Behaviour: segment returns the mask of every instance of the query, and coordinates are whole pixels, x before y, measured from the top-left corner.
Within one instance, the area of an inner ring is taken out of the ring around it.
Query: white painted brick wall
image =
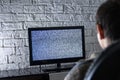
[[[1,39],[0,40],[0,47],[2,47],[2,43],[3,43]]]
[[[7,4],[3,4],[5,5],[0,5],[0,9],[1,11],[0,12],[3,13],[23,13],[23,6],[19,5],[15,5]]]
[[[65,9],[64,13],[74,13],[72,14],[76,13],[81,14],[82,13],[82,9],[81,5],[74,5],[68,4],[64,4],[64,11]]]
[[[53,15],[49,14],[35,14],[34,17],[35,17],[35,21],[53,21],[54,17]]]
[[[10,2],[10,0],[0,0],[0,3],[4,4],[5,3],[9,4]]]
[[[22,27],[22,23],[2,23],[2,30],[5,31],[5,30],[9,31],[18,30],[22,30],[23,28]]]
[[[54,4],[49,4],[45,6],[45,13],[54,13],[52,14],[59,13],[63,13],[63,4],[58,4],[52,3]]]
[[[53,1],[51,0],[33,0],[33,4],[36,4],[47,3],[45,4],[50,3]]]
[[[101,49],[97,41],[95,27],[95,14],[98,7],[101,3],[105,1],[106,0],[0,0],[0,70],[10,70],[14,69],[31,68],[29,62],[28,34],[28,33],[27,29],[31,27],[49,27],[54,26],[52,27],[61,26],[85,26],[85,40],[86,52],[86,56],[89,56],[91,52],[100,51]],[[0,76],[5,76],[1,74],[0,74]],[[10,74],[13,75],[15,74]]]
[[[11,2],[11,4],[31,4],[32,2],[32,0],[10,0]]]
[[[16,47],[20,46],[24,46],[24,44],[23,39],[5,39],[4,42],[3,46],[6,47],[15,47],[18,46]]]
[[[14,48],[10,47],[12,48],[6,47],[2,47],[4,48],[0,48],[0,55],[3,56],[7,56],[8,54],[8,56],[16,54],[15,53],[15,52]]]
[[[41,5],[42,6],[36,5],[31,5],[29,6],[24,6],[24,13],[44,13],[45,11],[44,7],[45,9],[45,7]]]

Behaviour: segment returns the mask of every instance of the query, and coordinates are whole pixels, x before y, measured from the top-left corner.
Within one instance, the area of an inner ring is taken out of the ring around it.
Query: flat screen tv
[[[75,62],[81,59],[85,58],[85,54],[84,37],[84,26],[69,26],[65,27],[48,27],[34,28],[30,28],[28,29],[29,39],[30,58],[30,65],[38,65],[47,64],[62,63],[71,62]]]

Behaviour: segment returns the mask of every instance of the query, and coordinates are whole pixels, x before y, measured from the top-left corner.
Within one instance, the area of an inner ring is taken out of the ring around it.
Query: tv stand
[[[60,63],[57,63],[57,67],[47,68],[41,70],[44,72],[58,72],[67,71],[71,69],[72,69],[72,67],[76,64],[66,65],[62,65],[62,67]]]

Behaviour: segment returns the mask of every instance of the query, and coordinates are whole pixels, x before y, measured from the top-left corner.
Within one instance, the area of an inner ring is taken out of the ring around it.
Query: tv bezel
[[[34,65],[38,65],[51,64],[63,63],[74,62],[78,61],[78,60],[86,58],[85,57],[85,45],[84,32],[84,26],[67,26],[63,27],[42,27],[32,28],[28,28],[28,38],[29,44],[30,58],[30,66]],[[45,30],[65,30],[66,29],[81,29],[82,33],[82,44],[83,54],[82,55],[84,56],[80,57],[76,57],[68,58],[54,59],[42,60],[36,60],[34,61],[32,57],[32,43],[31,36],[32,38],[31,33],[31,31]]]

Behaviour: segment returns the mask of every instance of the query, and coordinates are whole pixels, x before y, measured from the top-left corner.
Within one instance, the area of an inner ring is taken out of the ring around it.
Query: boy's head
[[[98,40],[102,48],[105,48],[113,42],[119,40],[120,38],[120,1],[118,0],[109,0],[107,1],[100,6],[97,12],[96,16],[96,20],[97,32]]]

